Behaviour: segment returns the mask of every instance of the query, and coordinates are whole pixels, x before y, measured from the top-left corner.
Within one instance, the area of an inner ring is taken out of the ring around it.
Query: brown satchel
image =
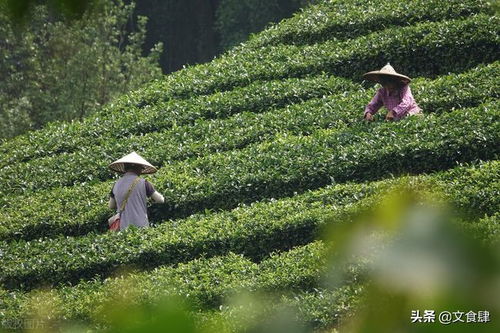
[[[109,230],[112,231],[116,232],[120,230],[120,216],[121,214],[125,209],[126,204],[130,195],[132,191],[139,181],[141,177],[137,177],[132,183],[129,188],[127,193],[118,213],[112,216],[112,217],[108,219]]]

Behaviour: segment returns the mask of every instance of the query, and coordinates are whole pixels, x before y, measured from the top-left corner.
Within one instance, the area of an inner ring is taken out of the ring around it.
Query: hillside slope
[[[300,307],[301,319],[318,329],[338,325],[338,317],[355,305],[362,283],[355,278],[337,290],[321,291],[320,281],[327,251],[317,232],[337,218],[378,201],[383,192],[401,180],[411,184],[430,183],[473,222],[484,238],[498,237],[500,125],[499,121],[500,19],[494,15],[488,1],[477,0],[445,1],[385,1],[381,9],[378,1],[323,1],[251,38],[248,42],[209,63],[184,69],[123,97],[81,122],[51,124],[47,127],[0,144],[0,306],[0,319],[23,318],[31,316],[30,297],[46,286],[54,288],[47,297],[54,300],[53,317],[99,324],[95,313],[123,280],[113,277],[116,271],[131,266],[137,270],[128,277],[137,287],[138,300],[153,302],[160,295],[188,296],[200,317],[230,316],[231,310],[223,306],[226,298],[241,288],[251,291],[272,291],[288,304]],[[159,172],[148,177],[165,196],[166,204],[150,208],[153,228],[111,234],[106,232],[106,220],[112,213],[107,207],[107,197],[115,177],[105,166],[133,149],[159,168]],[[377,89],[360,78],[363,72],[380,68],[388,62],[413,78],[412,91],[425,115],[391,123],[380,121],[368,124],[361,121],[363,109]],[[323,311],[327,301],[332,311]]]

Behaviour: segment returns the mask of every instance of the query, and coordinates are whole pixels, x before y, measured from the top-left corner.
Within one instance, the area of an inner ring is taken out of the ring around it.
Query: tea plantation
[[[267,294],[266,312],[284,305],[298,309],[298,321],[318,330],[338,328],[340,318],[356,307],[365,285],[361,275],[364,265],[352,265],[343,284],[331,289],[324,286],[329,249],[321,231],[377,204],[393,186],[400,183],[437,192],[461,214],[463,227],[487,244],[499,242],[500,174],[500,21],[490,0],[417,0],[413,1],[325,0],[266,30],[209,63],[183,69],[124,96],[79,123],[51,123],[44,129],[0,142],[0,321],[33,317],[37,302],[50,304],[45,315],[53,320],[83,323],[90,327],[104,327],[108,321],[99,315],[110,298],[126,289],[134,290],[126,301],[152,304],[165,295],[188,298],[195,320],[205,323],[233,317],[237,307],[226,302],[238,293]],[[165,197],[165,204],[150,206],[151,229],[131,228],[119,233],[107,233],[107,219],[113,212],[107,208],[108,195],[116,176],[107,169],[107,164],[134,150],[160,169],[155,175],[146,176]],[[380,68],[389,62],[400,72],[412,77],[411,90],[425,115],[384,123],[382,110],[374,123],[362,122],[363,111],[378,87],[362,80],[362,73]]]

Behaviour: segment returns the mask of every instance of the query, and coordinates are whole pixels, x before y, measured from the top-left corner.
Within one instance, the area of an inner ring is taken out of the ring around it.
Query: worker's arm
[[[379,109],[383,106],[382,94],[383,94],[382,88],[380,88],[365,109],[364,116],[365,118],[370,117],[377,113]]]
[[[111,209],[115,209],[117,208],[117,204],[116,202],[114,192],[113,194],[114,184],[110,192],[109,197],[110,195],[108,206]]]
[[[163,195],[162,195],[154,189],[153,185],[150,182],[146,181],[145,184],[146,188],[146,192],[147,196],[151,198],[155,203],[164,203],[164,199]]]
[[[154,202],[159,203],[164,203],[164,199],[163,195],[156,191],[152,194],[151,198]]]

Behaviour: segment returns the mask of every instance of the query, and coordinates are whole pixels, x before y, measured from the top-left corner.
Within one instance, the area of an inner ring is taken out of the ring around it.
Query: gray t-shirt
[[[141,178],[131,192],[124,210],[121,214],[120,231],[126,228],[130,225],[135,225],[139,227],[148,227],[149,223],[147,213],[147,197],[150,197],[155,191],[152,185],[145,180]],[[135,173],[127,172],[115,184],[110,195],[115,199],[117,206],[117,212],[118,212],[132,182],[138,177]]]

